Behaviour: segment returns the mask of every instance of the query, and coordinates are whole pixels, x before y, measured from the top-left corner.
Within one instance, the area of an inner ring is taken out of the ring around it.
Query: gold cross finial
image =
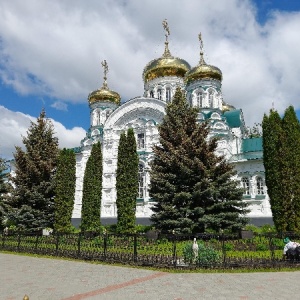
[[[168,48],[168,36],[170,35],[170,31],[167,20],[165,20],[167,19],[163,20],[162,24],[165,31],[165,38],[166,36],[165,44],[165,48],[163,56],[166,57],[170,57],[171,55],[171,54]]]
[[[205,63],[203,56],[203,45],[202,34],[200,33],[199,32],[198,37],[200,44],[200,63],[199,61],[200,65],[202,64],[206,64]]]
[[[107,88],[107,74],[109,70],[108,68],[108,64],[107,64],[106,60],[105,60],[101,62],[101,64],[103,68],[104,75],[103,80],[103,87],[106,88]]]
[[[163,20],[162,24],[165,31],[167,32],[165,34],[166,38],[166,42],[168,39],[169,34],[170,36],[170,32],[167,20],[165,20],[167,19]]]

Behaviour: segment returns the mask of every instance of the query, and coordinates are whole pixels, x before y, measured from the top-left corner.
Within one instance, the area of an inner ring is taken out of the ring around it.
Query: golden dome
[[[215,79],[221,81],[222,81],[222,73],[220,69],[216,67],[211,65],[207,65],[205,62],[204,64],[200,64],[189,71],[186,75],[185,79],[186,83],[189,83],[197,80],[206,79]]]
[[[223,100],[222,105],[222,110],[223,112],[228,111],[234,110],[237,109],[233,106],[227,103],[226,104]]]
[[[110,102],[114,103],[118,105],[120,104],[120,96],[118,93],[108,89],[107,87],[103,85],[103,87],[97,90],[90,93],[88,97],[89,104],[91,104],[97,102]]]
[[[166,38],[165,45],[165,49],[162,57],[153,60],[148,63],[144,69],[143,74],[143,78],[145,83],[156,78],[160,77],[171,76],[184,77],[187,71],[188,71],[192,68],[190,66],[185,60],[172,56],[168,48],[168,36],[170,35],[170,31],[168,25],[167,20],[164,20],[162,24],[166,32],[165,36]]]
[[[185,76],[185,80],[187,84],[194,81],[204,79],[215,79],[221,81],[222,81],[222,73],[220,69],[214,66],[206,64],[203,57],[203,44],[202,40],[201,33],[199,34],[200,48],[200,61],[198,65],[190,70]]]
[[[164,55],[167,53],[165,52],[162,57],[154,60],[150,61],[144,69],[143,74],[143,78],[145,83],[156,78],[160,77],[171,76],[184,77],[186,73],[186,72],[190,70],[190,65],[184,60],[170,55]]]
[[[116,92],[113,91],[108,88],[107,84],[107,80],[108,66],[106,60],[105,60],[101,63],[104,70],[104,77],[103,84],[102,88],[99,89],[90,93],[88,97],[88,100],[90,105],[96,102],[109,102],[114,103],[118,105],[120,104],[120,95]]]

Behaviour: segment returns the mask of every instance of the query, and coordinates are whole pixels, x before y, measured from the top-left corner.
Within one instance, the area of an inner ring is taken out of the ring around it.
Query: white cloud
[[[86,101],[87,94],[102,85],[102,72],[100,62],[105,58],[109,65],[108,86],[122,95],[122,101],[143,94],[142,70],[151,59],[161,56],[164,46],[164,33],[161,23],[167,17],[171,31],[170,46],[172,54],[185,59],[193,66],[197,64],[199,57],[199,43],[197,37],[200,30],[203,35],[206,61],[217,66],[223,71],[223,89],[225,101],[243,110],[247,125],[261,121],[263,113],[267,112],[273,105],[281,112],[290,104],[299,109],[300,86],[298,82],[300,67],[299,51],[300,43],[300,12],[294,13],[273,12],[263,27],[256,20],[256,9],[252,1],[238,0],[201,0],[164,0],[137,0],[125,1],[115,0],[91,1],[68,0],[64,1],[17,0],[0,2],[0,65],[0,76],[3,82],[13,86],[19,93],[45,95],[71,103]]]
[[[0,123],[0,157],[4,158],[9,159],[13,158],[13,154],[15,151],[15,146],[19,146],[24,149],[22,141],[22,136],[27,136],[27,131],[31,123],[36,121],[36,118],[19,112],[14,112],[9,110],[2,106],[0,106],[0,116],[1,114]],[[75,127],[71,129],[66,129],[64,125],[54,120],[50,119],[54,126],[54,136],[58,137],[59,141],[59,148],[70,148],[74,147],[79,146],[80,140],[85,137],[85,130],[79,127]]]
[[[55,102],[50,106],[58,110],[64,111],[68,111],[68,108],[66,103],[59,101],[57,101]]]

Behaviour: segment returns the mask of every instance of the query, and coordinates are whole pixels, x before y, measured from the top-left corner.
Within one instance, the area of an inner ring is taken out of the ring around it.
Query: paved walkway
[[[0,253],[0,300],[22,300],[26,293],[30,300],[63,300],[98,299],[111,300],[126,299],[133,300],[137,299],[148,300],[171,299],[175,300],[212,299],[300,299],[300,271],[294,272],[239,273],[218,273],[214,274],[188,273],[170,273],[133,268],[121,267],[55,259],[30,257]]]

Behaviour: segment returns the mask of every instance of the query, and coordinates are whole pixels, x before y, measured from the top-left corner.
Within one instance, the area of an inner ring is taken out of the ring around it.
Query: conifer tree
[[[5,172],[7,168],[4,159],[0,158],[0,231],[4,226],[4,222],[6,214],[6,209],[5,200],[8,190],[7,175]]]
[[[263,122],[263,153],[266,183],[268,190],[273,218],[274,224],[276,228],[279,232],[291,231],[300,229],[300,151],[299,147],[300,139],[300,126],[293,107],[291,106],[286,109],[283,119],[280,117],[277,111],[271,110],[269,116],[264,115]]]
[[[178,87],[171,103],[166,106],[166,114],[162,123],[159,127],[160,145],[156,145],[153,150],[154,156],[151,166],[151,176],[150,195],[156,203],[153,208],[152,220],[157,229],[164,231],[173,231],[184,233],[204,232],[207,228],[214,230],[227,229],[234,230],[239,229],[246,224],[247,220],[244,216],[246,212],[246,204],[241,201],[242,193],[237,182],[232,180],[232,176],[235,174],[232,165],[228,164],[223,156],[218,157],[215,153],[218,141],[214,138],[208,140],[209,129],[207,123],[197,124],[197,109],[189,107],[182,91]]]
[[[282,229],[286,227],[285,222],[286,217],[284,211],[282,204],[282,196],[280,184],[281,180],[281,168],[282,134],[281,119],[277,111],[271,110],[269,116],[265,115],[264,116],[262,124],[263,132],[263,160],[265,171],[265,177],[266,185],[268,188],[268,195],[269,195],[274,224],[278,231],[282,231]]]
[[[47,227],[53,227],[54,217],[54,180],[58,154],[58,140],[54,135],[54,130],[53,125],[50,120],[46,118],[46,114],[43,109],[38,118],[36,123],[32,122],[27,132],[27,137],[23,137],[23,143],[25,147],[25,152],[20,147],[16,147],[16,152],[14,155],[16,171],[15,169],[16,176],[12,177],[12,181],[15,186],[12,196],[9,203],[12,210],[9,215],[9,219],[13,222],[21,229],[39,229]]]
[[[282,193],[284,198],[286,202],[285,207],[287,211],[287,231],[300,231],[300,124],[295,112],[294,108],[291,106],[286,109],[282,120],[283,140],[283,146],[282,153],[284,158],[281,171],[282,171]]]
[[[134,232],[135,224],[136,200],[138,192],[138,155],[136,149],[136,142],[133,129],[128,129],[127,134],[122,133],[120,137],[118,151],[117,176],[116,180],[117,198],[117,211],[118,215],[117,226],[117,231],[121,233],[130,233]]]
[[[72,226],[71,223],[72,214],[74,203],[75,190],[76,174],[76,163],[75,154],[73,149],[64,149],[60,151],[59,155],[56,175],[55,179],[56,183],[55,188],[55,218],[54,227],[55,231],[65,232],[69,232]]]
[[[101,146],[100,142],[96,142],[98,143],[93,144],[90,156],[87,161],[86,168],[84,174],[83,189],[82,206],[81,225],[80,227],[82,231],[99,231],[101,226],[100,216],[101,214],[102,187],[102,179],[103,169],[102,160],[103,162]]]

